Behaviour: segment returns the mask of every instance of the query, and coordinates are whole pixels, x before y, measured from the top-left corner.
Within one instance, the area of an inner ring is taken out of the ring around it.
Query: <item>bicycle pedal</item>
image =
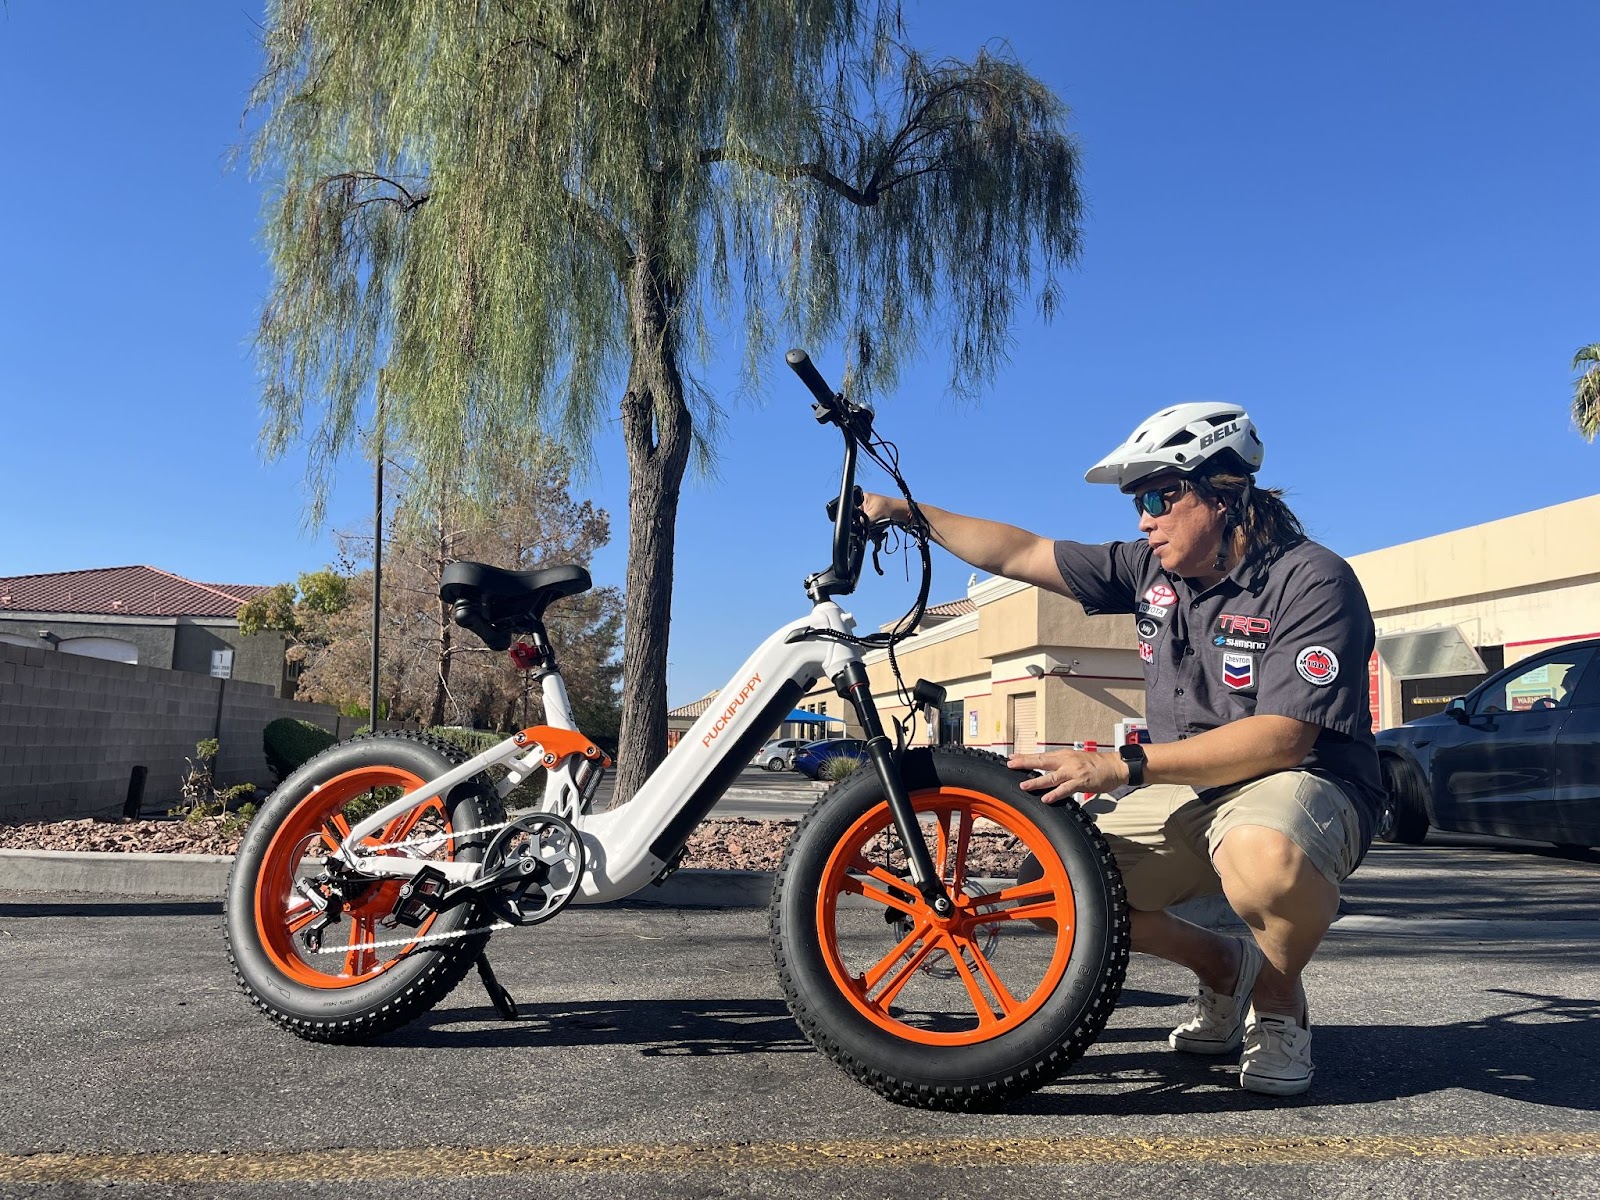
[[[434,867],[424,867],[403,885],[390,915],[398,922],[413,928],[420,926],[428,917],[439,911],[443,899],[449,888],[449,879]]]

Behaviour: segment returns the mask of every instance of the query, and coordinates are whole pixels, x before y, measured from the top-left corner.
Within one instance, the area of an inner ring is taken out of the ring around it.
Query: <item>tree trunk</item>
[[[428,724],[432,727],[443,726],[452,654],[452,616],[450,607],[441,598],[437,603],[436,667],[433,683],[433,696]],[[437,540],[433,562],[432,583],[436,593],[444,567],[450,556],[449,536],[446,521],[446,506],[441,499],[437,521]]]
[[[666,754],[666,673],[678,497],[691,446],[691,422],[676,354],[674,289],[664,266],[641,243],[629,277],[631,365],[628,390],[622,402],[623,427],[630,468],[629,507],[629,550],[624,619],[622,708],[616,780],[616,803],[630,799]]]

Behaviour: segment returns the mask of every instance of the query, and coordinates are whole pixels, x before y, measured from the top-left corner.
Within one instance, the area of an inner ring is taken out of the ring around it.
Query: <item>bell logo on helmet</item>
[[[1203,436],[1199,446],[1203,450],[1216,442],[1237,432],[1240,426],[1238,421],[1234,421]]]

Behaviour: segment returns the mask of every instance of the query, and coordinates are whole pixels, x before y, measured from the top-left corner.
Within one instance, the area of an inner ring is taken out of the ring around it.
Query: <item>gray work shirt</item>
[[[1146,688],[1146,718],[1153,743],[1179,740],[1252,715],[1280,715],[1322,726],[1301,768],[1333,777],[1350,797],[1360,817],[1364,844],[1369,842],[1383,794],[1369,705],[1368,665],[1374,646],[1374,627],[1365,593],[1348,563],[1324,547],[1307,539],[1268,559],[1250,559],[1205,591],[1161,569],[1146,540],[1091,545],[1068,541],[1055,542],[1056,563],[1071,594],[1088,614],[1131,613],[1135,620]]]

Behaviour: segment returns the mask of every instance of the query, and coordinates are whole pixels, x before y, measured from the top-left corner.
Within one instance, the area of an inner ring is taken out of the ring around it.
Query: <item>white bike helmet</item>
[[[1196,402],[1167,407],[1144,421],[1125,442],[1090,468],[1085,477],[1087,482],[1116,484],[1123,492],[1132,492],[1143,479],[1160,472],[1173,471],[1188,475],[1208,463],[1218,463],[1246,475],[1254,475],[1264,459],[1264,447],[1248,414],[1238,406],[1214,402]]]

